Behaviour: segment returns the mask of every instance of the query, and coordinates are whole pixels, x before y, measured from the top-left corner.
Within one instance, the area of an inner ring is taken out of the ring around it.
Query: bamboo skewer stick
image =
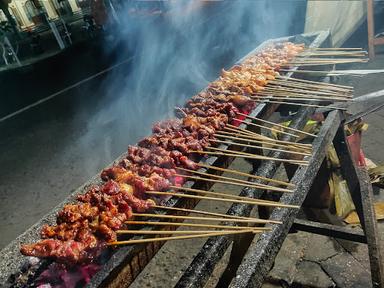
[[[297,55],[298,56],[294,59],[300,59],[298,60],[304,59],[308,59],[323,58],[325,59],[329,57],[337,57],[337,59],[347,59],[363,59],[363,60],[367,59],[367,55],[363,53],[360,54],[356,53],[349,53],[351,54],[343,53],[338,54],[336,53],[330,53],[328,54],[323,52],[321,53],[317,53]]]
[[[332,58],[314,57],[310,57],[304,58],[300,57],[298,58],[294,58],[293,61],[295,61],[297,60],[301,62],[318,62],[316,61],[323,62],[331,62],[336,61],[334,62],[343,61],[366,61],[370,59],[364,58]]]
[[[327,89],[338,91],[346,92],[350,92],[354,90],[352,86],[348,86],[344,85],[325,82],[309,80],[305,79],[290,77],[282,75],[276,75],[274,79],[273,80],[269,80],[268,83],[273,82],[277,82],[288,83],[296,85],[308,85],[307,87]],[[304,71],[302,70],[294,70],[294,72],[299,71]],[[306,70],[309,71],[314,71],[312,70]],[[323,70],[318,70],[321,71]]]
[[[265,129],[276,132],[277,133],[288,135],[293,137],[297,138],[300,136],[297,136],[297,135],[282,131],[275,128],[266,126],[264,125],[248,122],[247,123],[247,124],[253,126]],[[239,128],[235,126],[230,124],[227,124],[227,126],[232,128],[234,127]]]
[[[275,96],[261,95],[259,96],[253,96],[249,97],[252,99],[271,100],[286,101],[284,100],[293,101],[312,102],[347,102],[352,100],[342,100],[329,98],[329,99],[308,98],[294,98],[290,96]]]
[[[234,133],[238,133],[236,134],[244,138],[258,139],[259,141],[268,142],[272,141],[276,139],[274,139],[264,135],[254,132],[238,127],[232,125],[232,127],[236,127],[234,128],[228,127],[228,124],[222,131],[218,131],[218,133],[221,133],[231,135]],[[295,142],[291,142],[295,144],[297,143]]]
[[[287,149],[292,149],[295,151],[300,151],[305,150],[309,152],[311,152],[311,146],[297,146],[292,144],[297,144],[293,142],[284,143],[268,141],[264,140],[256,140],[259,138],[250,137],[242,136],[244,135],[239,136],[234,133],[224,132],[226,131],[220,131],[220,132],[213,135],[216,137],[220,138],[231,139],[246,142],[255,143],[264,145],[268,145],[276,147],[281,147]],[[297,143],[300,144],[302,143]]]
[[[299,209],[300,207],[296,205],[294,205],[286,204],[274,201],[253,198],[236,195],[229,194],[229,192],[215,192],[185,187],[178,187],[172,186],[173,189],[176,189],[188,192],[192,192],[210,195],[216,195],[224,197],[231,197],[234,199],[242,200],[246,201],[250,201],[257,205],[262,206],[278,207],[285,208],[294,208]],[[282,192],[293,192],[293,190],[289,190],[285,189],[286,190]],[[279,187],[274,187],[277,188]],[[189,195],[191,194],[186,194]],[[246,218],[247,219],[250,217]]]
[[[251,139],[257,140],[259,142],[264,144],[275,143],[290,145],[294,146],[293,149],[297,148],[296,149],[302,148],[304,149],[309,148],[312,146],[309,144],[305,144],[293,142],[288,141],[278,140],[259,134],[243,129],[238,127],[235,129],[236,128],[225,127],[223,131],[219,131],[213,136],[223,136],[220,134],[229,135],[233,135],[233,136]],[[232,132],[227,132],[230,131]],[[281,146],[283,145],[278,145]]]
[[[189,169],[182,168],[178,168],[178,170],[180,170],[201,175],[211,177],[216,177],[216,178],[225,180],[234,181],[241,183],[254,185],[258,185],[261,187],[259,188],[264,188],[268,189],[272,191],[287,192],[294,192],[291,190],[282,188],[269,185],[252,182],[240,179],[213,174],[212,174],[205,172],[197,171]],[[245,198],[241,196],[237,196],[229,194],[231,198],[232,197],[236,196],[239,200]],[[227,196],[229,195],[221,193],[213,192],[217,195],[223,196]],[[179,187],[174,186],[170,186],[170,187],[175,189],[179,189]],[[189,188],[187,189],[191,189],[193,188]],[[206,190],[201,190],[204,191]]]
[[[115,241],[107,243],[107,245],[111,246],[118,245],[125,245],[140,244],[147,243],[164,241],[177,240],[181,240],[199,238],[204,238],[216,236],[222,236],[235,234],[250,233],[262,233],[260,232],[255,232],[255,231],[251,229],[251,230],[232,231],[226,232],[219,232],[202,234],[192,235],[177,236],[165,237],[152,238],[142,239],[133,240],[119,241]]]
[[[350,58],[352,59],[344,58],[321,58],[323,59],[317,58],[295,58],[291,60],[292,62],[287,61],[289,62],[286,63],[336,63],[355,62],[368,62],[368,59]]]
[[[280,162],[284,162],[293,164],[298,165],[308,166],[308,163],[303,163],[288,159],[281,159],[263,156],[257,156],[255,155],[251,156],[239,154],[232,153],[234,154],[228,153],[219,152],[201,151],[197,150],[195,151],[190,151],[190,153],[194,153],[212,155],[224,156],[233,157],[244,158],[262,160],[266,160]]]
[[[299,78],[289,77],[282,75],[277,75],[273,81],[280,81],[289,82],[297,84],[301,84],[306,85],[315,86],[328,89],[341,89],[341,91],[347,91],[351,92],[354,90],[353,86],[349,86],[338,84],[309,80]],[[297,71],[303,71],[301,70],[294,70]],[[311,71],[313,70],[309,70],[307,71]]]
[[[253,98],[253,101],[260,103],[267,103],[278,104],[296,106],[301,106],[308,107],[321,108],[326,107],[330,109],[339,110],[347,110],[347,108],[343,107],[334,106],[324,105],[320,105],[304,103],[291,102],[287,101],[281,101],[265,99],[259,100]]]
[[[271,139],[269,137],[265,136],[262,135],[245,129],[238,127],[232,125],[230,126],[227,124],[228,125],[223,128],[226,130],[239,133],[246,135],[250,135],[259,139],[263,139],[267,138]],[[233,128],[234,127],[236,128]]]
[[[257,139],[260,141],[264,141],[261,139],[263,139],[260,134],[257,134],[253,132],[249,132],[241,130],[241,128],[236,128],[236,129],[225,126],[223,130],[215,132],[218,133],[227,134],[232,135],[233,134],[248,138]]]
[[[191,192],[206,195],[218,196],[223,197],[226,199],[233,200],[233,199],[250,202],[254,205],[273,207],[288,208],[292,208],[299,209],[300,207],[296,205],[291,205],[269,200],[259,199],[248,197],[238,195],[234,195],[229,192],[216,192],[198,189],[194,188],[184,187],[171,186],[170,188],[187,192]],[[278,192],[287,192],[292,193],[294,190],[284,189]],[[240,217],[243,219],[247,219],[250,217]],[[222,213],[219,217],[223,217],[222,215],[227,215]],[[191,195],[190,193],[185,195]],[[263,188],[257,188],[260,189],[265,189]],[[279,188],[278,186],[274,188]],[[204,212],[203,210],[199,212]],[[209,214],[204,213],[207,215]],[[196,210],[191,210],[194,211]]]
[[[331,86],[317,85],[309,83],[298,82],[294,81],[279,80],[279,78],[275,79],[277,80],[272,80],[268,81],[268,85],[271,85],[276,86],[276,85],[288,87],[297,88],[315,91],[319,91],[328,92],[341,94],[345,96],[344,94],[350,95],[353,91],[354,90],[349,90],[344,88],[340,88]],[[301,71],[303,70],[298,70]]]
[[[283,67],[302,67],[311,66],[309,67],[316,66],[324,66],[329,65],[344,64],[357,63],[354,61],[347,61],[345,62],[341,62],[337,63],[333,62],[313,63],[287,63],[283,65],[281,66]],[[365,63],[364,61],[363,63]]]
[[[269,203],[262,201],[258,202],[256,198],[252,201],[242,200],[231,198],[221,198],[206,196],[195,195],[178,193],[174,192],[170,192],[150,191],[146,191],[147,194],[156,195],[164,195],[182,198],[186,198],[202,200],[217,201],[222,202],[233,203],[237,203],[253,205],[266,206],[271,206],[273,205],[266,205]],[[291,208],[295,208],[293,207],[284,207],[285,204],[280,204],[283,206],[273,206],[274,207]],[[261,188],[256,188],[259,189]]]
[[[277,96],[284,97],[298,98],[307,99],[317,99],[335,101],[350,101],[354,98],[352,97],[328,96],[310,93],[299,93],[287,91],[279,90],[274,91],[269,90],[265,90],[249,95],[255,97],[259,96],[274,97],[279,97]]]
[[[183,208],[173,207],[158,205],[153,205],[152,208],[168,210],[173,211],[185,212],[198,214],[205,215],[220,217],[232,218],[243,219],[247,219],[250,217],[248,217],[233,215],[219,213],[206,211],[200,210],[191,209]]]
[[[353,86],[348,86],[336,84],[321,82],[308,80],[295,78],[283,76],[279,75],[281,76],[276,76],[277,79],[283,79],[287,81],[299,82],[306,83],[314,83],[318,85],[329,86],[343,88],[353,90]]]
[[[345,50],[349,51],[354,50],[362,50],[362,48],[358,47],[309,47],[305,49],[308,50],[325,50],[327,51],[332,50],[330,51],[337,50]]]
[[[282,131],[278,129],[264,125],[260,124],[253,123],[251,122],[247,122],[239,120],[239,121],[251,126],[253,126],[265,129],[279,133],[291,136],[296,138],[300,137],[296,135],[288,132]],[[229,124],[227,124],[227,126],[233,129],[243,129],[236,126]],[[252,132],[252,134],[261,135],[259,134]],[[270,139],[272,138],[267,137]],[[263,136],[262,134],[261,136]]]
[[[345,54],[349,54],[366,55],[368,54],[367,51],[361,50],[346,50],[348,51],[342,50],[341,51],[335,50],[319,50],[313,51],[309,50],[305,50],[299,54],[297,55],[306,54],[306,53],[310,54],[314,53],[315,54],[323,54],[321,53],[328,54],[333,54],[331,53],[338,54],[336,53]]]
[[[272,122],[264,119],[258,118],[239,112],[237,114],[245,117],[249,119],[255,120],[257,121],[264,122],[271,125],[282,128],[288,130],[303,134],[309,136],[313,137],[317,137],[317,135],[313,134],[297,129],[277,123]],[[245,123],[249,123],[242,120],[235,119],[237,120],[235,121],[241,121]]]
[[[292,145],[302,147],[311,147],[311,145],[309,144],[305,144],[287,141],[279,140],[274,139],[257,133],[238,127],[231,125],[231,126],[236,128],[226,127],[223,129],[239,133],[245,137],[252,137],[252,139],[257,139],[261,141],[265,141],[266,142],[271,141],[274,143],[280,143]],[[218,133],[228,133],[230,132],[220,131]]]
[[[174,176],[177,176],[191,179],[210,182],[217,183],[225,184],[243,187],[247,187],[265,190],[277,191],[278,192],[292,193],[294,191],[290,190],[272,186],[265,186],[259,185],[256,183],[249,184],[243,183],[236,181],[228,181],[224,180],[207,178],[190,175],[187,175],[177,174]],[[217,195],[217,193],[215,192],[208,192],[210,193],[205,193],[208,194]],[[180,188],[176,187],[171,186],[175,189],[179,189]],[[236,198],[236,197],[231,196],[227,196],[227,197]]]
[[[254,94],[253,95],[261,93],[265,93],[272,94],[270,93],[279,94],[290,95],[298,97],[298,96],[307,97],[308,97],[309,94],[312,98],[313,97],[328,99],[326,98],[348,99],[353,98],[353,91],[343,91],[339,93],[326,93],[329,91],[321,88],[323,87],[315,87],[317,88],[306,89],[307,93],[298,92],[294,91],[290,91],[278,89],[276,89],[273,91],[266,89],[264,89]],[[283,84],[277,83],[279,84],[274,84],[268,87],[278,88],[278,87],[282,86],[287,87]],[[297,88],[301,88],[303,87],[297,86]],[[323,94],[317,93],[321,91]]]
[[[311,156],[311,154],[309,153],[300,152],[296,151],[292,151],[281,149],[267,147],[261,146],[252,145],[240,143],[230,141],[214,140],[212,139],[209,141],[213,142],[231,145],[241,146],[243,147],[254,148],[258,149],[274,151],[281,152],[285,153],[298,155],[305,156]]]
[[[266,160],[270,160],[279,159],[281,158],[275,158],[267,156],[255,154],[250,153],[241,151],[234,150],[228,149],[224,149],[210,146],[205,148],[210,149],[216,151],[233,154],[239,154],[249,156],[254,156],[258,157],[259,156],[263,157],[267,157],[266,159]],[[304,160],[288,159],[285,160],[293,160],[293,161],[306,163],[309,161]],[[267,159],[268,158],[273,158],[271,159]]]
[[[344,102],[349,101],[353,101],[353,97],[336,97],[324,96],[320,96],[313,94],[306,94],[287,92],[283,92],[275,91],[277,92],[267,91],[261,91],[249,96],[252,97],[256,97],[260,96],[267,97],[276,97],[295,98],[299,98],[303,100],[310,99],[314,99],[334,101],[342,101]]]
[[[300,66],[302,67],[307,66],[321,66],[330,65],[341,64],[358,63],[365,63],[368,61],[346,61],[344,62],[326,62],[320,63],[316,62],[310,63],[286,63],[281,66],[283,67]]]
[[[313,95],[308,95],[289,93],[279,93],[265,92],[261,92],[250,96],[248,97],[253,98],[281,98],[289,100],[304,101],[309,101],[330,102],[352,102],[355,101],[351,98],[326,97]]]
[[[144,213],[133,213],[132,215],[136,217],[147,217],[156,218],[169,219],[190,220],[211,221],[222,221],[226,222],[243,223],[256,223],[260,224],[261,223],[266,224],[270,223],[275,224],[282,224],[282,222],[281,221],[262,219],[255,218],[243,219],[230,218],[210,217],[186,216],[162,214]]]
[[[184,234],[202,234],[206,233],[227,232],[231,232],[235,230],[117,230],[116,233],[119,234],[125,234],[146,235],[165,235]],[[256,232],[262,231],[266,231],[263,229],[245,229],[247,230],[258,231]]]
[[[338,98],[349,98],[353,97],[353,91],[336,91],[324,89],[320,86],[316,87],[309,87],[295,86],[289,87],[283,83],[268,83],[269,86],[266,86],[255,94],[262,92],[267,93],[267,92],[272,93],[272,92],[277,93],[289,93],[293,94],[306,95],[308,94],[316,96],[324,96]],[[300,85],[306,85],[308,84],[300,83]],[[298,90],[300,91],[292,91],[292,89]],[[290,83],[292,81],[285,81]],[[296,83],[293,80],[292,83]],[[275,91],[271,91],[272,88]]]
[[[296,103],[292,102],[280,101],[269,100],[265,99],[267,100],[253,100],[256,102],[267,103],[280,104],[296,106],[301,106],[310,107],[321,108],[326,107],[330,109],[341,110],[347,110],[347,108],[334,106],[330,106],[326,105],[327,106],[321,105],[310,104],[302,103]]]
[[[142,225],[163,226],[176,226],[185,227],[206,228],[221,229],[242,230],[248,230],[253,227],[247,226],[222,225],[210,224],[190,223],[178,222],[174,222],[142,221],[130,220],[125,222],[126,224],[133,225]],[[268,228],[266,227],[254,227],[255,229],[263,228],[267,230],[270,230],[265,228]]]
[[[308,149],[312,148],[310,144],[305,144],[293,142],[288,141],[278,140],[253,132],[234,126],[232,126],[237,128],[235,128],[225,127],[223,131],[218,131],[214,136],[218,137],[233,138],[231,137],[227,137],[226,135],[234,136],[244,141],[251,138],[253,143],[265,144],[269,144],[274,146],[278,146],[291,145],[293,146],[288,148],[297,149]],[[232,132],[227,132],[230,131]]]
[[[228,132],[226,128],[226,130],[217,131],[214,135],[216,137],[220,137],[229,138],[226,136],[232,136],[237,139],[237,138],[241,139],[245,141],[249,139],[254,139],[252,140],[262,143],[269,144],[273,141],[269,140],[269,141],[259,137],[255,135],[243,133],[240,131],[231,132],[234,130],[228,130]]]
[[[285,72],[301,73],[318,74],[324,74],[341,75],[350,75],[349,73],[341,72],[343,71],[333,70],[297,70],[285,69],[281,69],[278,71]]]
[[[297,58],[302,57],[324,56],[341,56],[360,57],[366,57],[367,55],[365,51],[357,52],[359,51],[352,51],[348,52],[344,51],[335,52],[319,51],[317,52],[304,52],[296,56]]]
[[[256,143],[271,143],[271,140],[269,140],[269,141],[262,138],[257,135],[255,135],[244,133],[238,130],[230,129],[231,130],[228,129],[224,130],[218,131],[214,134],[213,135],[217,137],[226,137],[229,135],[231,135],[235,137],[233,138],[241,137],[239,138],[245,140],[243,141],[250,139],[256,139],[254,140],[258,142]]]
[[[211,169],[224,172],[235,174],[248,177],[269,182],[271,182],[289,187],[295,188],[295,186],[294,184],[279,180],[271,178],[263,177],[264,176],[255,175],[227,168],[223,168],[206,164],[200,163],[197,164],[197,165],[204,168]]]
[[[353,90],[340,87],[328,86],[324,85],[314,84],[317,82],[311,83],[306,83],[290,80],[291,81],[284,79],[277,77],[273,80],[269,80],[267,85],[272,85],[276,86],[277,85],[282,86],[299,89],[308,90],[322,91],[325,92],[343,94],[350,94],[354,91]],[[321,83],[323,82],[319,82],[317,83]],[[297,78],[292,78],[295,79]]]
[[[221,192],[216,192],[197,189],[193,188],[173,186],[170,186],[172,189],[198,193],[206,195],[225,197],[221,199],[226,199],[233,200],[233,199],[251,202],[257,205],[262,205],[266,204],[266,206],[281,207],[282,207],[280,203],[279,202],[263,200],[264,199],[256,199],[237,195],[233,195],[228,192],[225,193]],[[287,193],[292,193],[295,191],[288,189],[272,186],[256,186],[260,183],[253,183],[256,185],[251,187],[253,188],[265,190]],[[292,208],[294,207],[286,206],[283,203],[283,207],[288,207]],[[249,187],[251,186],[247,186],[245,187]],[[207,178],[202,178],[205,179]],[[242,185],[237,185],[240,186]]]
[[[351,97],[353,93],[354,89],[352,88],[347,88],[350,86],[341,86],[343,87],[336,86],[332,86],[334,85],[339,85],[337,84],[326,83],[325,86],[323,82],[319,82],[308,80],[303,80],[309,82],[302,82],[303,79],[295,78],[280,78],[286,76],[279,76],[273,81],[277,81],[277,83],[291,83],[297,85],[308,85],[313,89],[318,88],[316,89],[329,90],[339,92],[343,94],[347,97]],[[294,70],[297,71],[311,71],[309,70]],[[323,83],[321,84],[314,84],[316,83]],[[295,80],[300,80],[298,81]]]
[[[299,98],[304,100],[309,99],[314,99],[334,101],[353,101],[353,97],[339,97],[321,96],[313,94],[306,94],[287,92],[283,92],[275,91],[277,92],[265,91],[261,91],[257,93],[256,93],[250,96],[256,97],[260,96],[269,97],[278,97],[295,98]]]
[[[210,149],[215,151],[224,152],[234,153],[247,156],[255,156],[255,154],[253,154],[241,151],[232,150],[228,149],[224,149],[213,147],[207,147],[207,149]],[[302,163],[305,164],[309,162],[306,160],[287,159],[286,159],[283,160],[290,160],[294,161],[298,163]],[[257,155],[257,156],[268,157],[268,156],[261,155]],[[280,159],[281,158],[277,158],[269,157],[270,158],[276,159]],[[267,159],[270,160],[272,159]]]
[[[290,63],[313,63],[311,62],[318,63],[329,63],[327,62],[334,63],[338,63],[351,62],[349,61],[356,62],[368,62],[369,59],[365,58],[361,59],[357,58],[298,58],[300,59],[295,58],[291,60],[293,62],[287,62]]]
[[[354,91],[349,89],[330,86],[318,85],[310,83],[306,83],[293,81],[289,81],[284,79],[279,78],[275,78],[275,80],[272,80],[268,81],[267,86],[264,87],[267,88],[273,88],[277,86],[283,86],[287,88],[304,90],[306,91],[310,91],[313,93],[320,92],[330,94],[334,94],[339,95],[345,97],[350,97]],[[303,70],[299,70],[297,71],[301,71]]]
[[[280,93],[286,92],[291,93],[298,93],[306,95],[311,95],[315,94],[319,96],[337,97],[338,96],[344,98],[345,98],[343,94],[341,93],[337,93],[325,91],[326,92],[321,91],[317,91],[315,92],[309,89],[302,89],[286,87],[282,85],[276,86],[278,85],[270,85],[272,86],[267,86],[261,91],[265,92]]]

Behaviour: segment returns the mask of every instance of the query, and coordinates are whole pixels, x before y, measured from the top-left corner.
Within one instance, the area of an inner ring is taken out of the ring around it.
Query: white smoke
[[[140,138],[149,134],[152,124],[157,121],[173,116],[173,107],[182,105],[190,97],[202,89],[219,75],[221,67],[227,68],[266,39],[288,35],[291,25],[295,20],[295,14],[301,1],[271,1],[267,0],[237,1],[180,1],[128,1],[121,7],[115,6],[119,19],[110,30],[114,37],[114,44],[106,43],[106,49],[121,54],[120,62],[133,55],[133,59],[127,70],[118,69],[110,75],[104,85],[106,94],[98,113],[90,117],[86,135],[81,141],[85,145],[101,133],[105,133],[104,143],[99,143],[99,147],[103,147],[105,163],[111,161],[126,149],[127,145],[135,143]]]

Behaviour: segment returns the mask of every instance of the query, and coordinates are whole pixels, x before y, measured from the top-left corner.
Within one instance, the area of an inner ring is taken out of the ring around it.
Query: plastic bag
[[[333,172],[329,180],[330,189],[333,190],[335,202],[336,214],[338,216],[344,218],[351,212],[355,209],[346,181],[342,179],[342,177],[335,172]]]

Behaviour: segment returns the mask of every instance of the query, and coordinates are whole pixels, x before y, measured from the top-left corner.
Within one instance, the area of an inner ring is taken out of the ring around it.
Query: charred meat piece
[[[146,164],[152,166],[157,166],[163,168],[176,168],[174,160],[170,155],[170,152],[161,147],[156,146],[151,149],[135,146],[129,146],[127,159],[131,161],[132,163],[140,165]]]
[[[92,247],[92,243],[89,247],[87,244],[88,242],[93,243],[93,241],[86,241],[82,242],[71,240],[66,241],[51,239],[45,239],[33,244],[26,244],[22,245],[20,250],[22,254],[28,256],[32,256],[42,258],[49,258],[61,263],[66,263],[64,264],[70,265],[83,262],[89,262],[95,258],[99,253],[102,247],[105,246],[100,241],[97,246]]]
[[[65,205],[63,209],[59,212],[57,218],[57,222],[58,224],[63,223],[73,223],[82,219],[91,219],[95,217],[97,215],[98,211],[97,207],[92,207],[89,203],[86,203],[82,204],[75,204]]]
[[[168,190],[170,185],[172,185],[171,181],[163,176],[158,174],[154,172],[144,178],[122,167],[115,166],[102,171],[102,177],[104,181],[112,180],[131,185],[134,189],[133,188],[134,194],[138,197],[142,197],[145,195],[145,191],[163,191]],[[125,176],[130,175],[127,177]]]
[[[152,131],[155,134],[160,133],[164,134],[170,131],[173,131],[181,128],[181,121],[178,119],[170,119],[168,120],[162,121],[157,123],[153,126]]]

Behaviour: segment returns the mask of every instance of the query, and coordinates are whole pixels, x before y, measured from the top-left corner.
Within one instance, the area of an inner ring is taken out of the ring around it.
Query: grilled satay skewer
[[[179,240],[191,239],[200,238],[205,238],[217,236],[221,236],[238,234],[251,233],[261,233],[264,231],[253,229],[249,229],[247,230],[233,231],[229,231],[208,233],[193,235],[178,236],[166,237],[153,238],[143,239],[132,240],[120,241],[116,241],[107,243],[107,245],[111,246],[120,245],[129,245],[147,243],[164,241]]]

